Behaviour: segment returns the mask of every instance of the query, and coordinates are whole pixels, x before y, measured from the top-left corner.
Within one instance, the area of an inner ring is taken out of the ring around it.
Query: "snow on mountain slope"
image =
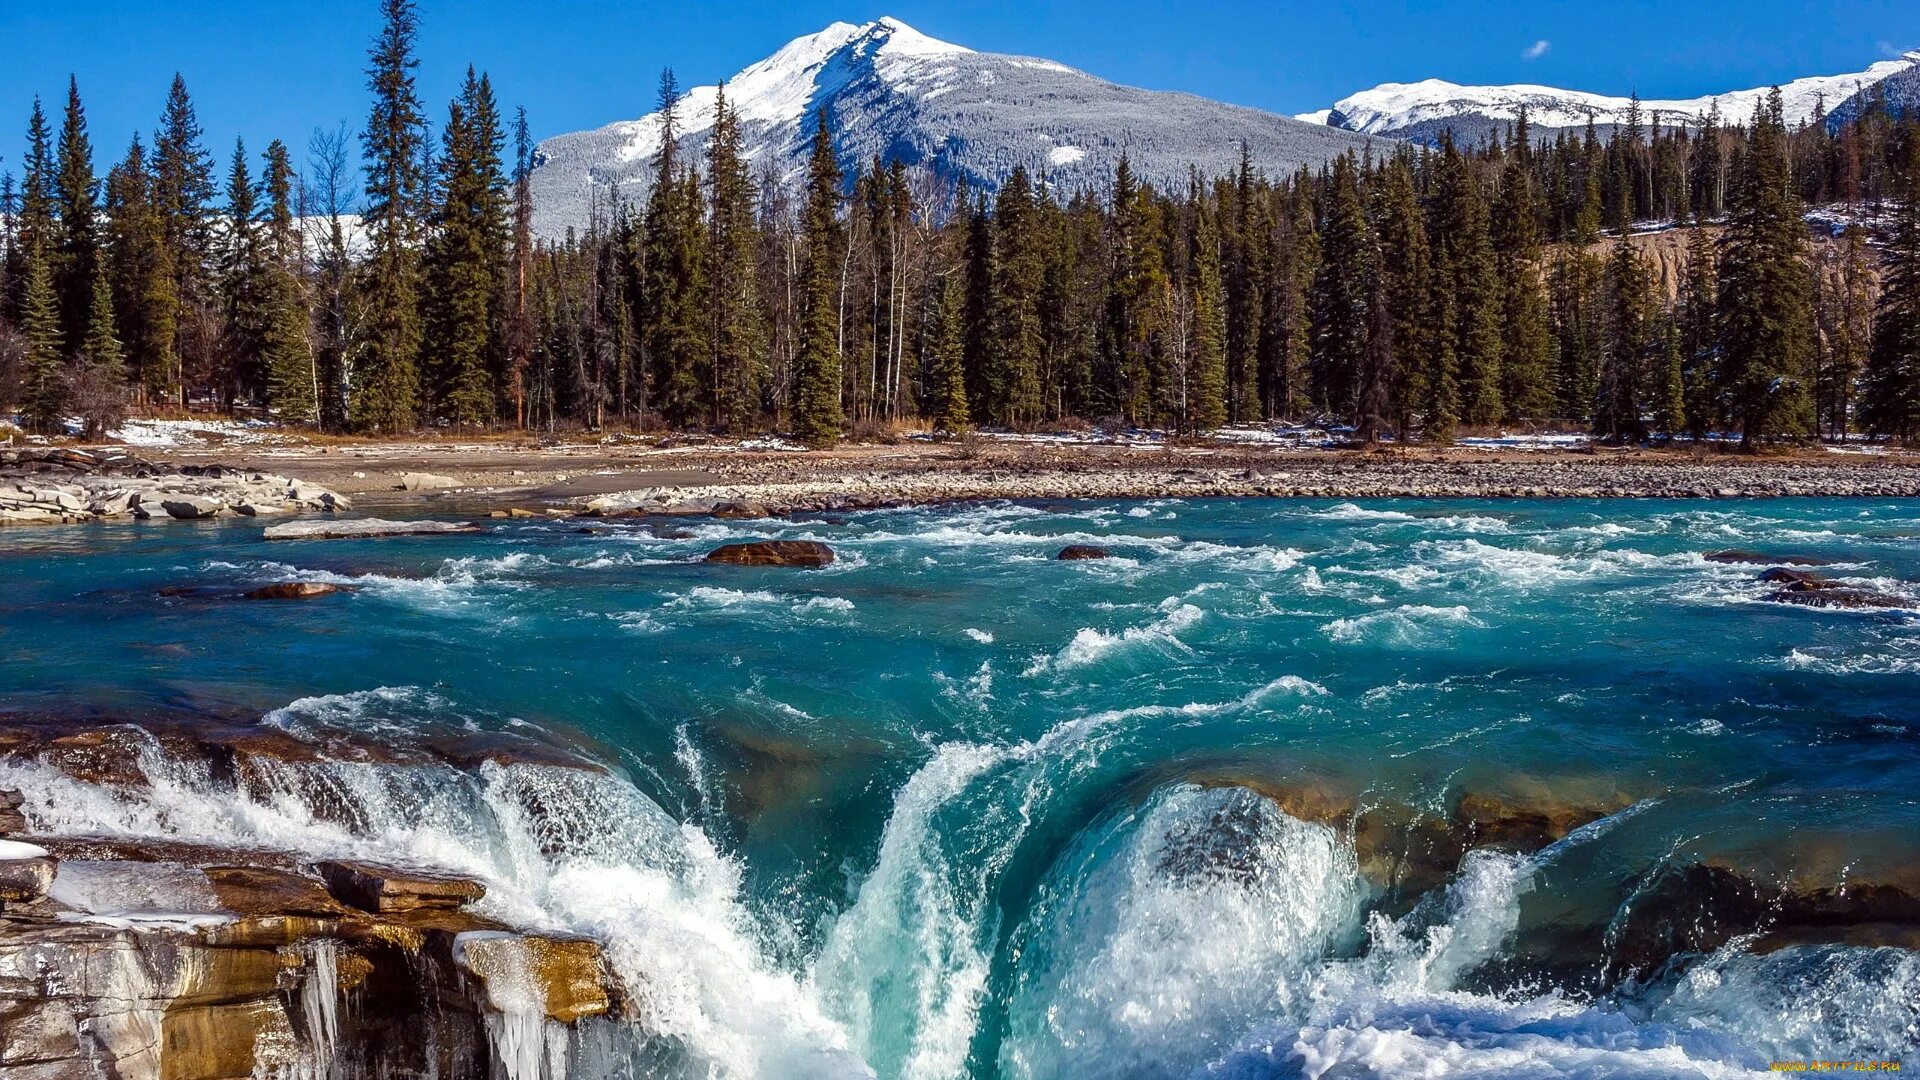
[[[1138,175],[1157,183],[1184,185],[1189,164],[1217,177],[1237,165],[1243,140],[1262,169],[1279,174],[1367,145],[1365,136],[1188,95],[1122,87],[1052,61],[975,51],[930,38],[894,18],[859,25],[838,23],[792,42],[726,81],[727,102],[739,113],[748,156],[754,166],[793,181],[803,173],[814,114],[825,108],[843,167],[863,165],[874,157],[932,166],[938,172],[992,190],[1017,164],[1045,174],[1050,184],[1067,190],[1103,186],[1123,149]],[[656,114],[542,141],[533,178],[536,232],[551,239],[604,214],[614,198],[630,202],[645,197],[661,137],[660,116]],[[690,161],[699,161],[712,125],[717,88],[703,85],[686,93],[677,109],[680,148]]]
[[[1532,123],[1542,128],[1581,127],[1590,121],[1601,126],[1624,123],[1631,99],[1535,85],[1463,86],[1435,78],[1415,83],[1387,83],[1342,99],[1326,114],[1328,126],[1376,135],[1427,138],[1450,126],[1469,135],[1486,123],[1506,124],[1524,106]],[[1868,87],[1920,65],[1920,51],[1873,64],[1863,72],[1796,79],[1780,86],[1787,121],[1794,125],[1812,119],[1821,109],[1832,110]],[[1640,103],[1644,123],[1699,125],[1716,106],[1723,122],[1745,123],[1771,89],[1762,87],[1682,100],[1645,100]]]

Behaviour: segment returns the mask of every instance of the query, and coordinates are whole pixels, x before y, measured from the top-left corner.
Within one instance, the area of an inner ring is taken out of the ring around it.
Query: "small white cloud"
[[[1530,61],[1539,59],[1548,53],[1551,47],[1551,42],[1546,39],[1541,39],[1534,42],[1523,51],[1523,58]]]

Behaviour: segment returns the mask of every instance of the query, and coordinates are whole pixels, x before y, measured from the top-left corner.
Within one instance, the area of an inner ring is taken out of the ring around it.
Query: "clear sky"
[[[1044,56],[1122,83],[1178,90],[1285,113],[1310,111],[1382,81],[1535,82],[1601,92],[1677,98],[1766,84],[1804,75],[1848,72],[1920,44],[1920,0],[1241,0],[1184,3],[1147,0],[1020,0],[1014,3],[850,0],[769,0],[662,3],[645,0],[422,0],[421,85],[436,120],[467,62],[491,72],[503,106],[526,105],[536,137],[583,129],[649,112],[660,68],[672,65],[685,85],[712,82],[835,20],[859,22],[891,14],[932,36],[977,49]],[[223,158],[237,135],[256,151],[277,135],[301,152],[314,127],[359,123],[365,113],[364,50],[378,26],[375,0],[0,0],[0,170],[16,172],[30,100],[39,93],[56,115],[70,71],[79,79],[103,173],[134,131],[150,131],[174,70],[187,77],[213,152]]]

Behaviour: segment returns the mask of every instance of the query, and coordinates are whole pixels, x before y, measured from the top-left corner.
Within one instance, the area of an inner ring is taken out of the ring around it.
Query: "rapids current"
[[[101,717],[199,713],[248,718],[325,746],[337,734],[393,745],[468,731],[555,742],[601,759],[607,774],[540,763],[281,762],[234,783],[153,747],[139,761],[147,786],[116,794],[30,764],[0,764],[0,786],[27,791],[29,820],[48,835],[158,837],[444,867],[487,882],[486,914],[599,938],[643,1011],[626,1032],[501,1031],[522,1076],[1045,1078],[1724,1075],[1794,1060],[1920,1060],[1920,952],[1834,940],[1759,947],[1747,936],[1638,969],[1620,960],[1620,932],[1662,869],[1720,859],[1826,883],[1910,868],[1920,827],[1920,622],[1911,611],[1825,612],[1769,604],[1751,566],[1710,563],[1701,554],[1732,546],[1834,559],[1833,575],[1920,597],[1920,511],[1908,504],[1834,501],[1759,504],[1150,502],[980,506],[780,523],[615,524],[589,538],[550,523],[514,523],[477,538],[263,545],[242,525],[77,529],[0,537],[2,704]],[[1463,790],[1603,803],[1610,811],[1539,851],[1471,850],[1431,888],[1384,886],[1355,840],[1358,814],[1389,803],[1443,812]],[[706,567],[691,560],[717,541],[759,536],[820,538],[842,555],[821,573]],[[153,596],[159,586],[345,581],[361,591],[300,606]],[[1266,797],[1276,785],[1334,793],[1351,808],[1323,816]],[[1104,543],[1115,558],[1071,565],[1049,558],[1064,543]]]

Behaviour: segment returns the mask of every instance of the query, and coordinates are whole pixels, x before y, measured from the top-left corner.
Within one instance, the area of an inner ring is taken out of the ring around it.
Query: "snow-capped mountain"
[[[893,18],[858,25],[838,23],[796,40],[726,81],[726,99],[739,116],[752,164],[795,179],[803,173],[814,114],[825,107],[843,166],[862,165],[874,157],[930,165],[939,173],[992,189],[1018,164],[1045,173],[1050,184],[1069,190],[1106,183],[1123,148],[1137,174],[1159,184],[1184,184],[1190,164],[1215,177],[1237,166],[1243,140],[1259,166],[1274,174],[1316,164],[1369,141],[1360,135],[1181,93],[1158,92],[1120,86],[1045,59],[978,52],[931,38]],[[658,113],[544,140],[533,176],[536,232],[549,237],[583,226],[610,202],[616,187],[622,199],[644,198],[662,134]],[[713,121],[716,87],[689,90],[677,109],[681,149],[697,161]]]
[[[1532,124],[1544,129],[1622,124],[1626,119],[1631,99],[1535,85],[1464,86],[1437,79],[1413,83],[1387,83],[1342,99],[1329,110],[1300,116],[1345,130],[1405,139],[1432,140],[1449,128],[1461,137],[1474,138],[1494,125],[1504,128],[1524,105]],[[1861,72],[1796,79],[1780,86],[1788,124],[1802,123],[1825,111],[1838,111],[1872,86],[1920,67],[1920,51],[1874,64]],[[1723,122],[1745,123],[1771,88],[1761,87],[1684,100],[1642,100],[1642,122],[1698,126],[1716,107]]]

